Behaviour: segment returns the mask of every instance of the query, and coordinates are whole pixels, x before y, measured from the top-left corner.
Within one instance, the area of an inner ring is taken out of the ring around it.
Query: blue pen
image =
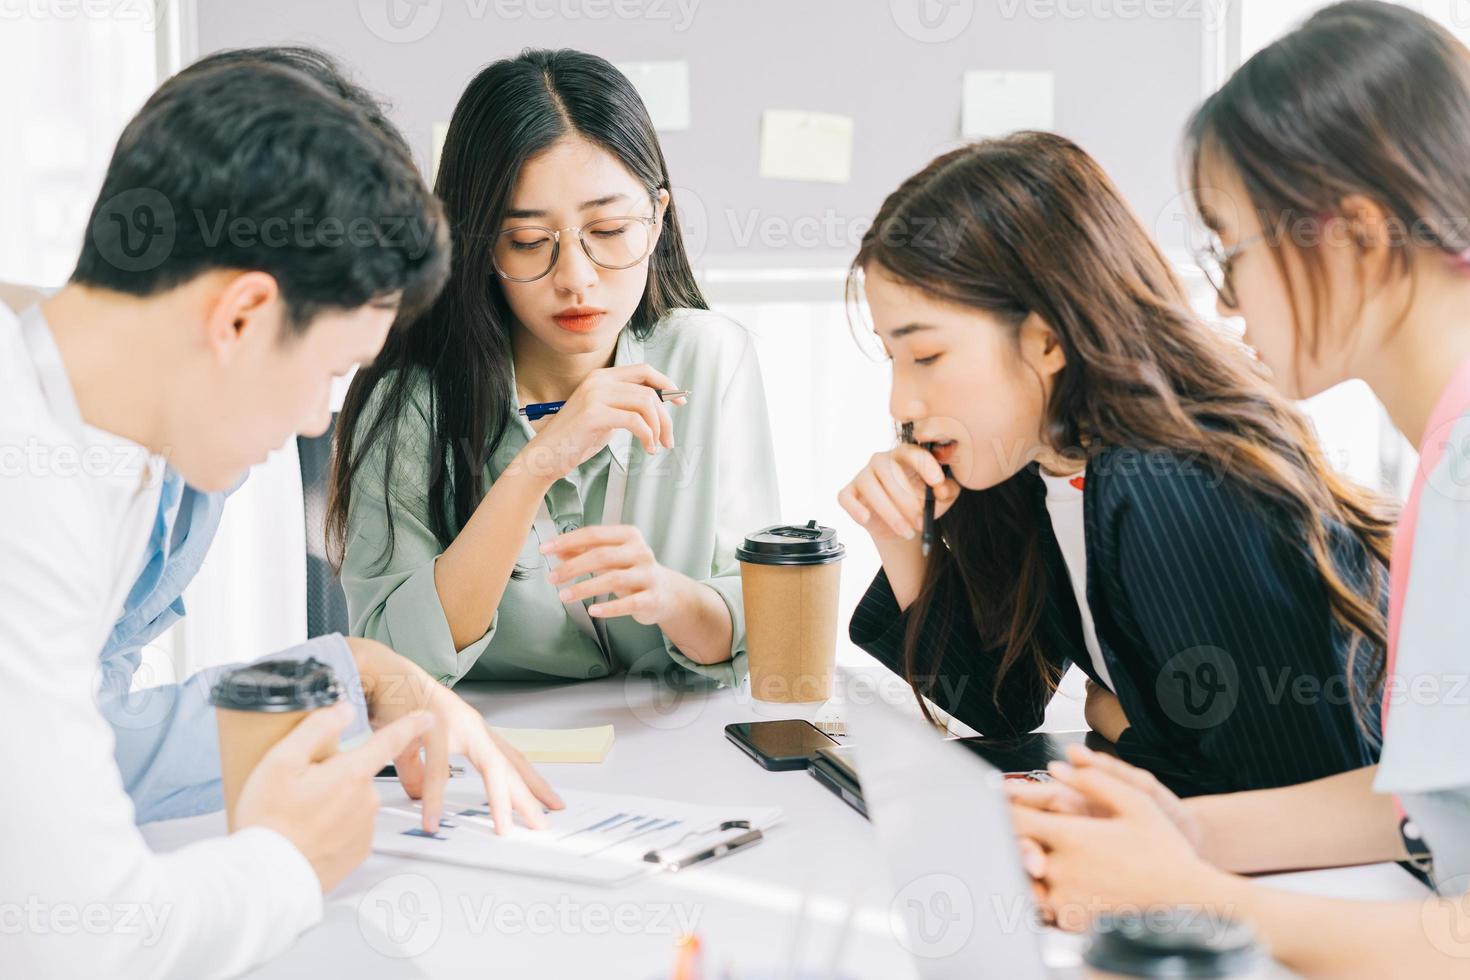
[[[546,416],[556,414],[566,404],[565,400],[545,403],[533,403],[518,409],[518,414],[525,417],[530,421],[536,421]],[[666,401],[682,397],[687,399],[693,392],[675,389],[673,390],[658,390],[661,401]]]

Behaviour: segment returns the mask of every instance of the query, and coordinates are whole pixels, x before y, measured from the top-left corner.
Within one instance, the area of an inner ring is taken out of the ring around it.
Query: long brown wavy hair
[[[1371,689],[1382,684],[1386,630],[1382,592],[1396,514],[1387,501],[1339,476],[1326,462],[1307,420],[1256,371],[1241,346],[1195,314],[1175,273],[1098,164],[1072,142],[1054,134],[1029,132],[966,146],[938,157],[887,197],[862,243],[849,278],[849,301],[857,302],[862,272],[876,269],[939,300],[983,310],[1015,330],[1034,312],[1054,331],[1067,357],[1046,405],[1043,438],[1055,451],[1073,456],[1114,447],[1173,454],[1239,486],[1253,499],[1282,513],[1327,590],[1332,617],[1349,639],[1347,677],[1360,677],[1359,649],[1370,651]],[[939,664],[920,662],[921,649],[943,651],[950,622],[930,623],[943,610],[935,595],[963,595],[985,646],[1003,651],[994,698],[1006,673],[1028,660],[1050,690],[1060,681],[1039,648],[1037,630],[1048,594],[1037,507],[1024,481],[1013,479],[987,491],[965,491],[937,524],[944,547],[932,548],[919,594],[910,609],[904,653],[904,674],[917,693],[928,696]],[[1372,560],[1366,582],[1352,582],[1334,555],[1332,523],[1349,530]],[[1360,722],[1370,696],[1353,684]]]

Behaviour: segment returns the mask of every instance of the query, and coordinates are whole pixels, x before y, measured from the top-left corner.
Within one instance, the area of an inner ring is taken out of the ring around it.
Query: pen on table
[[[535,403],[527,405],[518,409],[518,413],[529,421],[536,421],[546,416],[556,414],[566,404],[565,400],[545,403]],[[657,392],[662,402],[682,397],[686,399],[692,395],[691,391],[676,389],[662,389]]]
[[[932,548],[935,536],[935,496],[933,486],[926,484],[924,514],[921,539],[921,554],[927,558]],[[902,441],[914,444],[913,426],[912,422],[903,423],[902,432]],[[934,443],[924,443],[923,448],[932,452]]]

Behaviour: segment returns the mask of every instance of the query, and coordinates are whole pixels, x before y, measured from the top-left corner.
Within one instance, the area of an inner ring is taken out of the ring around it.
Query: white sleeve
[[[134,823],[134,813],[113,757],[113,735],[92,699],[98,670],[97,653],[115,610],[108,610],[111,536],[98,514],[96,485],[83,476],[51,477],[23,471],[0,476],[0,681],[0,734],[6,746],[6,799],[0,807],[0,959],[7,976],[208,977],[235,975],[276,953],[322,916],[319,884],[307,860],[281,836],[262,828],[199,843],[165,855],[151,853]],[[30,437],[0,423],[0,442]]]
[[[1470,665],[1470,635],[1465,616],[1466,601],[1470,596],[1470,417],[1467,413],[1449,434],[1443,458],[1421,487],[1408,572],[1398,571],[1406,579],[1394,672],[1389,678],[1384,742],[1374,788],[1379,793],[1426,793],[1470,787]]]

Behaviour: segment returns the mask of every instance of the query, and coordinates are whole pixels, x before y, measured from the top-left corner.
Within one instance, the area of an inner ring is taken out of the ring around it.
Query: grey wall
[[[578,47],[617,61],[685,59],[690,63],[693,126],[688,130],[662,136],[694,251],[709,266],[827,265],[847,257],[886,192],[958,138],[962,73],[968,69],[1050,69],[1056,73],[1056,129],[1081,143],[1101,161],[1167,248],[1184,243],[1176,211],[1178,138],[1190,109],[1202,96],[1203,2],[1163,0],[248,0],[197,0],[200,53],[227,47],[291,42],[318,45],[345,60],[364,84],[385,96],[427,170],[432,122],[448,119],[461,88],[480,66],[527,46]],[[843,113],[855,117],[853,179],[846,186],[766,180],[758,176],[760,116],[767,107]],[[937,42],[911,16],[922,7],[953,18],[937,29],[958,34]]]

